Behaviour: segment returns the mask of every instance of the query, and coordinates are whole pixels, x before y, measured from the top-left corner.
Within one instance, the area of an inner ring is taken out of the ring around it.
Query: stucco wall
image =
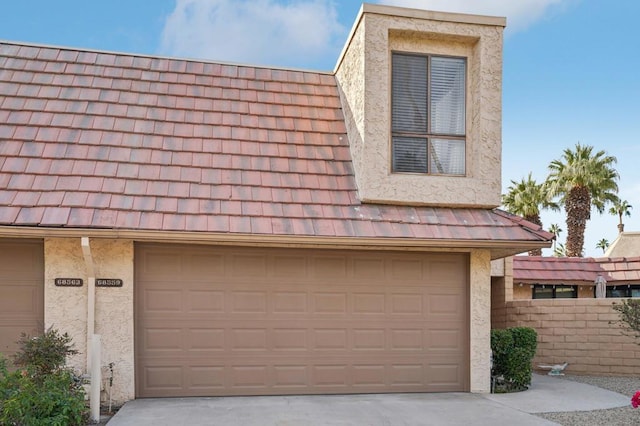
[[[451,21],[430,19],[420,16],[392,16],[381,13],[368,12],[364,13],[355,30],[335,73],[342,95],[342,100],[352,152],[360,197],[365,202],[393,202],[452,206],[497,207],[500,203],[501,179],[501,126],[502,26],[456,21],[458,15],[451,15]],[[467,107],[466,176],[428,176],[412,174],[390,173],[390,74],[391,50],[461,56],[467,57]]]
[[[491,279],[490,252],[486,250],[472,250],[470,257],[470,391],[476,393],[485,393],[490,391],[490,353],[491,303]]]
[[[95,333],[102,335],[102,366],[106,367],[110,363],[114,363],[114,376],[112,392],[112,401],[117,404],[134,398],[133,315],[133,242],[125,240],[90,239],[90,245],[97,278],[118,278],[123,280],[123,288],[96,288]],[[76,347],[81,353],[69,360],[70,365],[81,371],[86,371],[88,278],[80,238],[46,238],[45,246],[45,327],[52,326],[62,332],[68,332],[72,337]],[[81,278],[85,281],[83,287],[55,287],[54,278]],[[107,369],[103,367],[103,374],[107,374]]]

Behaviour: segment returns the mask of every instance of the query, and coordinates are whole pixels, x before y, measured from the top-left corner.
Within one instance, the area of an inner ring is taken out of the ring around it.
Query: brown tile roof
[[[385,237],[429,239],[548,242],[552,235],[519,218],[497,210],[436,208],[363,204],[358,199],[339,94],[334,77],[329,74],[170,59],[9,44],[0,44],[0,225],[98,228],[339,237]]]
[[[640,257],[622,258],[586,258],[564,257],[515,256],[513,264],[513,279],[515,283],[570,283],[593,284],[598,275],[603,276],[609,284],[614,283],[640,283]]]

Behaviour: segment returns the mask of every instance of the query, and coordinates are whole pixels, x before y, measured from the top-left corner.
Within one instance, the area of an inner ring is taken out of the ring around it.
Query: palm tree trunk
[[[539,214],[535,214],[533,215],[526,215],[525,214],[524,219],[528,221],[536,224],[541,226],[542,228],[542,222]],[[529,257],[530,256],[542,256],[542,249],[538,248],[539,249],[533,249],[528,252]]]
[[[587,188],[583,186],[577,186],[572,188],[566,196],[565,203],[565,209],[567,216],[567,240],[566,242],[567,256],[572,257],[583,257],[584,238],[586,223],[590,218],[591,202],[590,194]]]

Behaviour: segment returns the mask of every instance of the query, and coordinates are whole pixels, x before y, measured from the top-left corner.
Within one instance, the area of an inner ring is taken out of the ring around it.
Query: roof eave
[[[440,249],[449,250],[487,249],[491,251],[491,258],[496,259],[539,248],[549,248],[550,242],[544,241],[480,240],[400,238],[370,237],[344,237],[293,235],[223,233],[179,231],[156,231],[150,230],[53,227],[0,226],[0,237],[17,238],[76,238],[84,236],[96,238],[128,239],[136,241],[238,245],[253,246],[296,247],[322,247],[327,248],[404,250],[427,251]]]

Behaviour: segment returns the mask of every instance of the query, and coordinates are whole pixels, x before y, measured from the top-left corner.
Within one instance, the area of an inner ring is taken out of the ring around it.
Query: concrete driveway
[[[523,426],[548,425],[556,424],[531,414],[539,412],[595,410],[629,405],[629,400],[626,396],[581,383],[544,376],[534,375],[532,386],[528,391],[512,394],[483,395],[463,393],[304,396],[180,398],[152,399],[140,399],[129,402],[109,421],[108,426],[183,425],[197,426],[202,425],[282,426],[361,425],[375,426],[426,425],[486,425],[515,424]]]

